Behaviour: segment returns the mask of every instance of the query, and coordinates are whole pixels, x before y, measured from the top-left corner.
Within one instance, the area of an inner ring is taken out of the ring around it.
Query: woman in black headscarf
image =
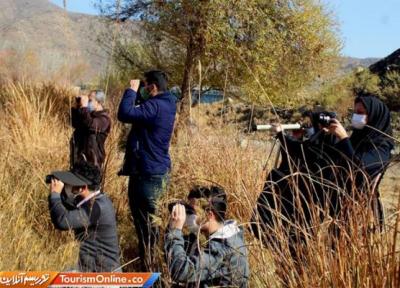
[[[256,237],[265,242],[275,241],[275,229],[283,225],[283,230],[291,234],[301,234],[303,228],[309,228],[316,224],[318,219],[322,220],[325,216],[333,214],[338,205],[334,193],[330,188],[334,177],[340,155],[335,147],[336,140],[334,135],[327,134],[318,123],[320,113],[310,113],[305,116],[310,118],[313,129],[313,133],[306,132],[309,139],[305,140],[288,135],[282,130],[280,125],[274,125],[276,136],[280,143],[280,151],[281,161],[279,167],[272,169],[268,175],[262,192],[258,197],[256,209],[251,220],[251,230]],[[299,239],[289,239],[294,248]]]
[[[381,179],[389,163],[392,150],[394,146],[392,135],[391,121],[389,109],[383,102],[373,95],[360,95],[355,99],[354,106],[354,113],[352,119],[353,134],[349,137],[345,129],[339,121],[335,120],[326,130],[337,137],[341,141],[335,146],[351,161],[353,170],[358,174],[356,178],[356,186],[358,191],[367,191],[371,192],[373,190],[376,197],[377,208],[376,215],[381,225],[383,224],[383,213],[381,204],[379,199],[378,186]]]

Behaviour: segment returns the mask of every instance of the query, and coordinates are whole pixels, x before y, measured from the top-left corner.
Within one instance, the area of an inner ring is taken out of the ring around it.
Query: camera
[[[53,179],[57,179],[53,176],[55,175],[50,174],[48,175],[46,175],[45,178],[45,182],[46,184],[50,184]]]
[[[332,122],[333,119],[336,119],[336,115],[337,116],[335,112],[328,112],[324,111],[326,112],[322,112],[316,113],[316,116],[318,117],[315,117],[317,121],[321,126],[325,127],[329,127]]]

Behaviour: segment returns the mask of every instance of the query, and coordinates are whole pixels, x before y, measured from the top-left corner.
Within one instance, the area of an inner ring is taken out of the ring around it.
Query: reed
[[[47,204],[48,188],[44,181],[44,176],[51,171],[68,167],[69,139],[72,133],[68,120],[68,113],[73,93],[69,89],[49,84],[16,83],[0,86],[0,227],[0,248],[0,270],[66,270],[76,265],[78,246],[71,233],[62,233],[55,230],[51,224]],[[250,233],[246,234],[251,271],[250,287],[400,287],[399,231],[400,227],[400,180],[396,167],[392,167],[390,172],[383,180],[381,192],[387,207],[386,224],[383,232],[371,232],[371,216],[367,198],[349,202],[349,217],[346,223],[326,217],[313,223],[312,229],[306,230],[293,222],[294,232],[303,234],[304,240],[295,247],[301,262],[291,257],[287,233],[281,224],[265,231],[265,237],[279,240],[262,242],[255,239]],[[233,126],[215,125],[211,128],[204,120],[199,127],[182,132],[177,142],[171,149],[173,167],[169,189],[160,201],[160,225],[166,227],[168,219],[166,205],[171,199],[184,198],[193,184],[219,184],[228,192],[229,217],[236,219],[248,230],[258,195],[262,190],[266,173],[274,166],[273,157],[266,163],[272,145],[252,145],[250,140],[244,146],[239,142],[244,136]],[[116,120],[114,103],[110,108],[114,126],[107,142],[107,163],[105,172],[104,189],[110,196],[116,208],[122,255],[122,264],[129,263],[124,269],[130,271],[137,269],[135,249],[137,245],[128,205],[127,190],[127,178],[116,176],[123,159],[121,144],[125,128]],[[165,286],[169,285],[165,264],[161,252],[156,267],[162,271]],[[339,227],[341,232],[338,237],[329,232],[333,224]],[[317,207],[310,204],[309,210],[316,212]],[[204,117],[203,110],[196,114]]]

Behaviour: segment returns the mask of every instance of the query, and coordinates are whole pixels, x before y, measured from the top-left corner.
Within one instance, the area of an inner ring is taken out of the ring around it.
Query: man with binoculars
[[[78,163],[72,171],[56,171],[46,177],[46,182],[50,182],[49,208],[52,222],[57,230],[74,230],[76,240],[80,242],[79,259],[77,270],[84,272],[110,272],[118,270],[120,266],[119,257],[119,250],[115,212],[111,200],[105,194],[100,191],[100,171],[92,165],[87,163]]]
[[[217,195],[213,193],[202,196],[208,198],[196,200],[189,198],[190,204],[194,211],[200,210],[194,218],[197,225],[197,235],[199,231],[206,235],[207,240],[204,248],[192,249],[195,252],[185,251],[185,240],[182,230],[187,225],[192,234],[194,225],[187,218],[186,206],[181,203],[177,203],[172,207],[171,216],[169,227],[165,240],[165,251],[170,273],[173,281],[180,287],[205,287],[215,286],[222,287],[247,287],[249,275],[249,269],[247,257],[247,249],[245,245],[243,231],[234,220],[225,220],[227,208],[226,196],[223,190],[218,190],[223,193]],[[195,206],[203,201],[204,202],[199,209]],[[195,243],[199,243],[198,239]]]
[[[111,120],[109,116],[108,110],[104,109],[105,96],[104,92],[94,90],[89,93],[89,96],[84,95],[76,97],[76,107],[71,108],[71,121],[73,128],[75,128],[71,141],[71,159],[70,167],[73,167],[75,163],[83,160],[93,164],[101,170],[105,159],[105,141],[111,129]]]

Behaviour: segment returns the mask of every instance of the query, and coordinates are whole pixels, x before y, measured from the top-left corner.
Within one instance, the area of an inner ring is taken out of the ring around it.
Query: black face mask
[[[61,193],[61,199],[64,206],[69,210],[73,210],[77,209],[77,205],[83,200],[83,197],[79,194],[73,193],[66,190],[65,187],[64,187]]]

